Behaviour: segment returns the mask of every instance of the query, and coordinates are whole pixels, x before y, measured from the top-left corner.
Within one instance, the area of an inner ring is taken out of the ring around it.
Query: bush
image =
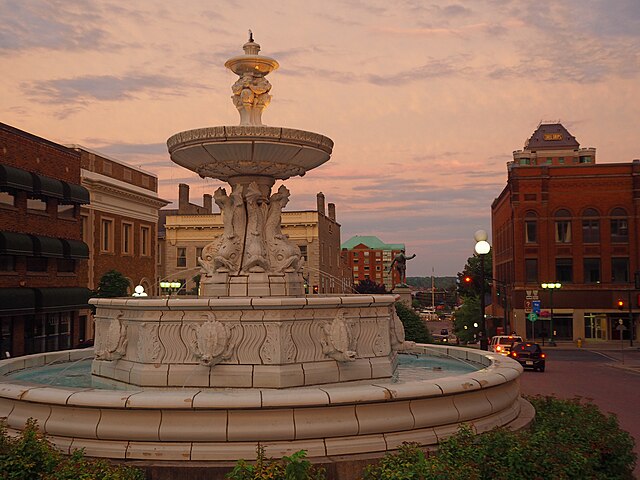
[[[29,419],[24,429],[19,436],[12,438],[7,433],[6,426],[0,423],[0,478],[10,480],[144,480],[143,471],[124,466],[114,466],[104,460],[90,460],[85,458],[82,451],[76,449],[71,456],[63,455],[52,445],[38,429],[37,424],[33,419]]]
[[[416,312],[401,302],[395,302],[395,306],[396,312],[403,324],[405,331],[405,339],[408,341],[413,341],[419,343],[433,343],[433,339],[424,322]]]
[[[258,444],[256,451],[257,457],[254,465],[248,463],[242,459],[238,460],[233,470],[224,477],[230,480],[321,480],[326,478],[324,470],[322,467],[313,466],[309,461],[305,459],[307,453],[303,450],[299,451],[289,457],[285,456],[281,460],[267,459],[265,453],[264,447]]]
[[[551,397],[533,397],[529,399],[536,409],[536,417],[530,428],[514,432],[501,427],[480,435],[475,435],[470,426],[462,426],[457,433],[439,445],[438,452],[426,457],[417,444],[404,444],[396,454],[387,454],[380,462],[365,469],[364,480],[490,480],[510,480],[514,478],[561,479],[632,480],[637,456],[633,453],[634,441],[630,434],[620,429],[614,415],[603,415],[595,405],[577,400],[561,400]]]

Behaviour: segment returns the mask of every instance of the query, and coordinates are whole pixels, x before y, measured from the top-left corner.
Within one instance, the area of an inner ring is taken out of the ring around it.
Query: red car
[[[546,356],[538,343],[521,342],[513,345],[509,353],[509,356],[517,361],[525,368],[531,368],[535,371],[539,370],[541,372],[545,372]]]

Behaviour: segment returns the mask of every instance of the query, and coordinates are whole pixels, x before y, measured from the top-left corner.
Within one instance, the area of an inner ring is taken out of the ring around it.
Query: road
[[[569,399],[579,397],[593,402],[604,412],[614,413],[617,417],[621,428],[631,433],[636,442],[635,451],[640,456],[640,408],[638,408],[638,400],[640,393],[640,368],[635,371],[619,367],[640,366],[640,351],[636,349],[624,352],[624,362],[620,351],[568,350],[557,350],[549,347],[544,350],[547,354],[546,372],[542,373],[526,370],[521,378],[521,390],[524,395],[553,395],[558,398]],[[640,478],[640,462],[635,469],[636,478]]]

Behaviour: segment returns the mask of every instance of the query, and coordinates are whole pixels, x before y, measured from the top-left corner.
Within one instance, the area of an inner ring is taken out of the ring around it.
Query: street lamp
[[[553,323],[553,294],[554,290],[560,289],[562,287],[562,283],[542,283],[541,288],[549,291],[549,297],[550,319],[550,330],[551,330],[550,334],[549,345],[554,347],[556,344],[554,340],[555,333]]]
[[[488,340],[486,336],[485,311],[485,281],[484,260],[484,256],[489,253],[491,247],[487,240],[488,236],[486,231],[482,230],[475,231],[474,238],[476,242],[474,249],[480,260],[480,307],[481,311],[480,330],[480,348],[483,350],[488,350]]]
[[[161,289],[168,289],[169,291],[169,297],[174,289],[178,290],[181,288],[182,284],[179,282],[175,282],[161,281],[160,284]]]

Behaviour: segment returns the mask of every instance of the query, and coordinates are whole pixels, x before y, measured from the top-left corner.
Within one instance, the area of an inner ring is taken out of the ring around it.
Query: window
[[[529,165],[530,163],[530,159],[528,158],[522,158],[519,160],[519,164],[522,165]]]
[[[203,248],[204,247],[196,247],[196,262],[197,264],[197,259],[202,258]]]
[[[359,267],[358,265],[354,265],[353,267],[353,271],[355,272],[359,271]]]
[[[597,217],[599,216],[598,212],[594,209],[588,208],[583,213],[582,228],[583,239],[583,243],[600,243],[600,221]]]
[[[15,270],[15,257],[11,255],[0,255],[0,271],[5,272],[14,272]]]
[[[556,280],[561,283],[573,283],[572,259],[570,258],[556,258]]]
[[[365,257],[369,257],[370,253],[369,251],[367,251],[363,252],[363,253]]]
[[[629,261],[627,257],[623,258],[611,258],[612,266],[612,283],[625,283],[629,281]]]
[[[563,157],[558,157],[558,163],[560,164],[564,164],[565,162],[565,158]]]
[[[15,205],[15,197],[16,196],[11,193],[7,192],[0,192],[0,205],[4,205],[13,206]]]
[[[132,248],[133,244],[133,224],[124,222],[122,224],[122,254],[129,255],[133,254]]]
[[[48,267],[48,259],[45,257],[37,257],[28,256],[26,259],[26,264],[27,272],[46,272]]]
[[[589,156],[580,156],[579,159],[579,163],[591,163],[591,157]]]
[[[627,214],[625,210],[621,208],[614,208],[611,213],[611,241],[615,243],[628,243],[628,225]]]
[[[176,264],[177,267],[187,267],[186,247],[177,247],[177,251]]]
[[[535,213],[531,212],[527,212],[525,216],[525,243],[537,243],[537,221]]]
[[[146,226],[142,226],[140,230],[140,241],[141,243],[140,248],[140,252],[141,256],[149,256],[151,252],[151,231],[150,227]]]
[[[113,252],[113,243],[114,239],[113,226],[114,224],[112,219],[107,219],[103,218],[101,221],[101,252]]]
[[[75,207],[74,205],[70,205],[62,204],[59,203],[57,206],[57,217],[60,218],[74,219],[75,217]]]
[[[64,258],[58,258],[57,261],[57,271],[60,273],[74,273],[75,269],[76,263],[74,259]]]
[[[27,209],[30,210],[35,211],[46,212],[47,206],[47,202],[39,198],[28,198],[27,201]]]
[[[571,232],[571,228],[570,213],[565,209],[561,209],[556,212],[555,217],[556,218],[555,225],[555,239],[556,243],[571,243],[572,239]]]
[[[538,258],[526,258],[525,261],[525,273],[526,283],[538,283]]]
[[[547,157],[546,160],[546,164],[552,164],[552,157]]]
[[[584,270],[584,283],[589,284],[600,283],[600,279],[601,275],[600,270],[600,258],[584,258],[584,264],[583,262]]]
[[[88,217],[85,215],[81,215],[81,239],[86,243],[90,245],[89,236],[88,226],[89,224]]]
[[[302,245],[300,246],[299,246],[301,253],[303,259],[304,257],[305,262],[307,262],[308,258],[307,245]]]

